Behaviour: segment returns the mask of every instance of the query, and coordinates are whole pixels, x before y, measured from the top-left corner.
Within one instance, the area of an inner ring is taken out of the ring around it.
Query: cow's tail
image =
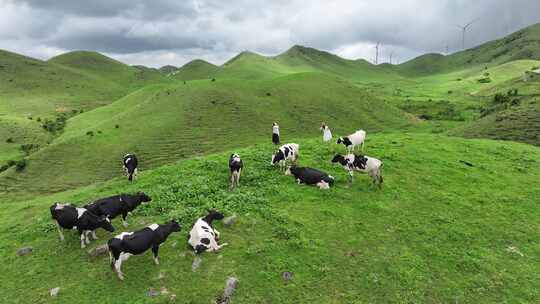
[[[131,182],[133,179],[133,172],[130,172],[128,176],[128,180]]]

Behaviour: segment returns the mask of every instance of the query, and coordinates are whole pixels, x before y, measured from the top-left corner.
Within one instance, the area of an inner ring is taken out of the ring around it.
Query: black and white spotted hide
[[[219,246],[217,242],[220,237],[220,233],[212,226],[213,220],[220,220],[224,218],[224,215],[216,211],[212,210],[207,216],[199,218],[194,225],[189,235],[188,243],[195,252],[195,253],[199,254],[206,251],[212,252],[212,251],[216,252],[228,244],[224,243]]]
[[[126,261],[130,256],[142,254],[151,248],[153,253],[155,265],[159,265],[158,254],[159,250],[159,246],[165,242],[171,233],[181,231],[181,226],[174,220],[173,220],[165,224],[159,225],[154,223],[140,230],[133,232],[124,232],[116,236],[108,241],[108,245],[112,270],[117,273],[118,279],[123,280],[124,276],[121,269],[122,263]]]
[[[99,217],[84,208],[75,207],[70,204],[55,203],[50,208],[52,218],[55,222],[60,236],[60,240],[64,242],[64,237],[62,229],[76,229],[80,236],[81,248],[85,248],[90,242],[90,233],[94,239],[97,239],[95,232],[98,228],[102,228],[110,232],[114,232],[115,229],[108,218],[104,216]]]
[[[239,186],[239,182],[241,174],[243,167],[243,162],[239,155],[235,153],[230,155],[229,161],[229,165],[231,177],[231,183],[230,187],[233,188],[236,186]]]
[[[292,175],[299,184],[315,185],[321,189],[328,189],[332,186],[334,182],[334,178],[326,173],[319,170],[307,167],[298,167],[294,166],[287,169],[286,175]]]
[[[135,154],[126,154],[123,159],[123,167],[127,176],[129,181],[132,181],[135,176],[135,178],[137,177],[138,169],[137,170],[138,164],[138,160]]]
[[[295,143],[290,143],[281,146],[277,152],[272,156],[271,165],[279,164],[281,169],[285,169],[287,165],[292,164],[297,162],[299,150],[299,145]]]
[[[350,176],[350,183],[353,179],[353,172],[356,171],[368,174],[372,179],[372,184],[377,184],[381,188],[383,181],[382,172],[382,168],[383,164],[381,160],[367,156],[355,154],[349,154],[343,155],[337,154],[332,158],[332,163],[338,163],[346,170],[347,170]]]

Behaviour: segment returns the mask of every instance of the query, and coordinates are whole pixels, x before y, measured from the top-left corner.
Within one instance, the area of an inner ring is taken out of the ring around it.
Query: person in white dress
[[[272,128],[272,142],[276,145],[278,145],[280,142],[280,137],[279,126],[276,121],[275,123],[274,121]]]
[[[321,131],[323,131],[323,141],[326,142],[330,141],[332,138],[332,134],[328,126],[323,122],[320,128]]]

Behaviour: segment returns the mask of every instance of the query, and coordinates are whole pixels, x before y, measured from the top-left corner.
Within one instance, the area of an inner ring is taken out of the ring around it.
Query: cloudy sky
[[[202,58],[219,65],[245,49],[266,55],[276,55],[297,44],[318,48],[352,59],[363,58],[373,62],[376,42],[381,42],[381,61],[388,61],[391,52],[395,61],[403,61],[426,52],[451,52],[461,49],[461,30],[456,26],[476,19],[466,37],[466,46],[470,47],[505,35],[528,25],[540,22],[540,0],[392,0],[274,0],[270,1],[242,0],[95,0],[91,1],[65,0],[0,0],[0,48],[38,58],[45,59],[72,50],[94,50],[130,64],[141,64],[157,67],[167,64],[180,65],[194,58]]]

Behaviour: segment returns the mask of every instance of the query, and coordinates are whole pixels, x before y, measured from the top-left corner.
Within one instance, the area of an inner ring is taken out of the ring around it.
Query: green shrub
[[[9,137],[11,138],[7,138],[6,141],[6,143],[13,143],[14,142],[13,138]]]
[[[26,159],[22,159],[18,161],[17,161],[15,165],[17,171],[22,171],[26,167],[27,163]]]
[[[34,151],[38,150],[40,145],[31,143],[29,144],[24,144],[20,146],[21,151],[22,151],[27,155]]]
[[[480,78],[476,81],[479,83],[490,83],[491,81],[492,80],[488,77],[483,77],[485,78]]]
[[[50,119],[45,119],[42,125],[43,128],[48,131],[52,133],[62,132],[65,126],[68,118],[65,113],[58,113],[55,118],[54,120]]]
[[[119,124],[116,124],[115,127],[117,129],[121,128],[120,127]]]
[[[94,136],[94,132],[92,131],[88,131],[87,130],[86,135],[90,136]]]

